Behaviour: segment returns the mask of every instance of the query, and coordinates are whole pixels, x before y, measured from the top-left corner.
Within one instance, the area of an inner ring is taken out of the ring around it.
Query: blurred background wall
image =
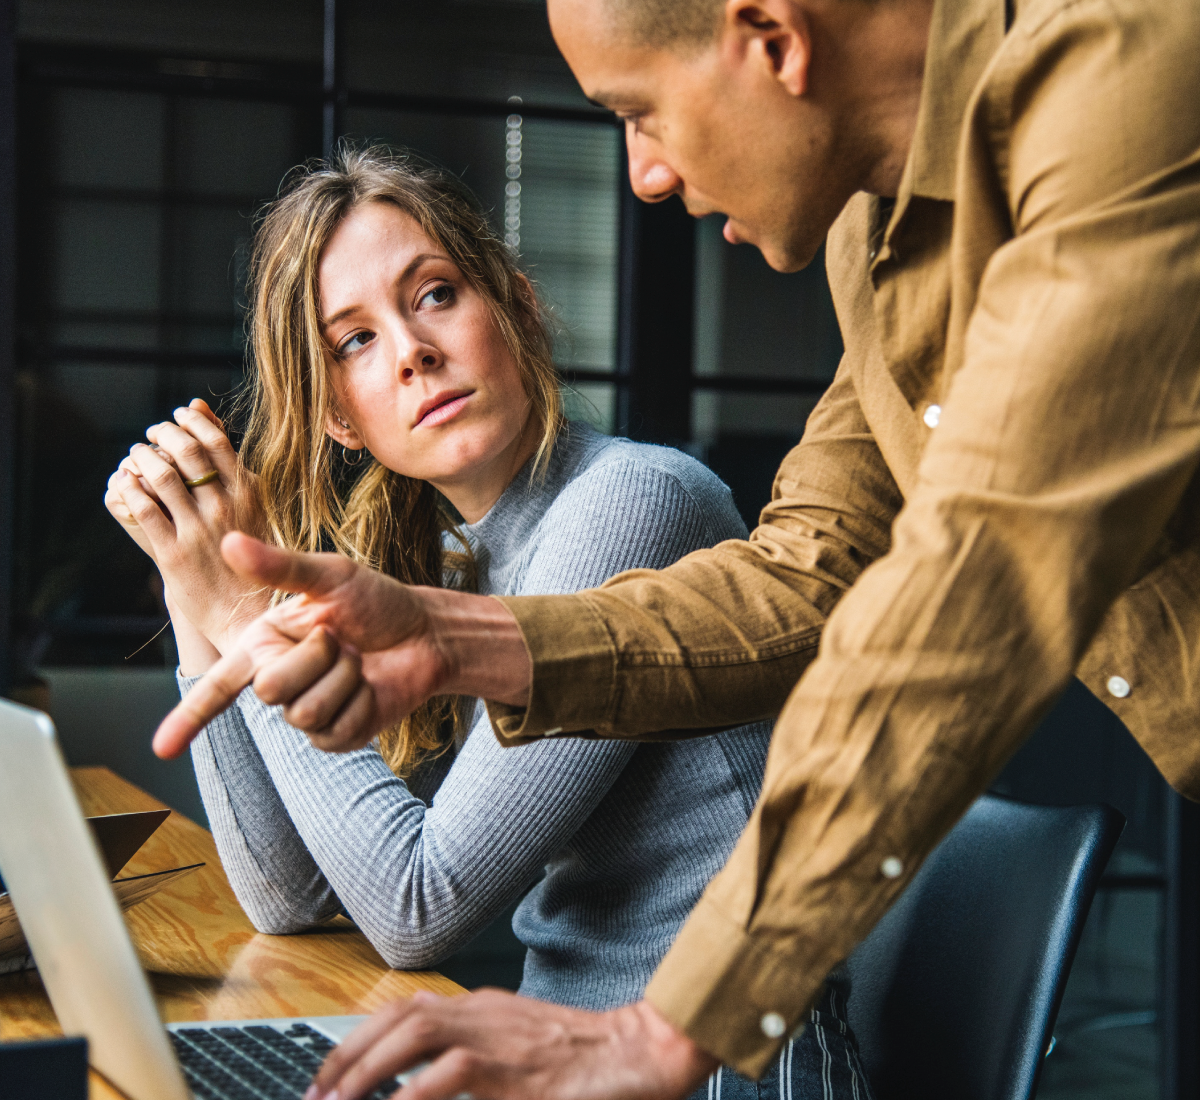
[[[0,416],[12,455],[0,479],[0,570],[4,571],[4,674],[11,693],[51,710],[72,763],[104,763],[199,821],[204,815],[187,760],[166,766],[148,753],[148,735],[176,697],[173,648],[156,572],[102,508],[105,479],[148,425],[196,395],[227,411],[243,373],[245,263],[255,215],[289,169],[346,136],[410,147],[458,172],[479,193],[562,324],[556,350],[569,411],[602,429],[685,448],[726,479],[749,526],[769,497],[773,473],[836,369],[842,344],[820,261],[795,275],[772,272],[754,249],[725,243],[719,217],[694,224],[676,200],[651,208],[635,202],[625,181],[621,129],[585,100],[553,44],[540,0],[448,0],[432,6],[361,0],[175,0],[6,0],[0,76],[7,98],[0,140],[16,150],[0,183],[0,234],[16,233],[0,274],[0,306],[15,338],[0,351]],[[1172,1099],[1195,1093],[1196,825],[1112,714],[1076,684],[997,782],[1000,792],[1043,802],[1110,801],[1131,819],[1077,960],[1041,1095]],[[464,983],[516,985],[522,957],[504,918],[442,969]]]

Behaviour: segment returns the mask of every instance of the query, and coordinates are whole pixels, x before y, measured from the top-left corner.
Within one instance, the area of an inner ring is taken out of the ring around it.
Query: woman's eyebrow
[[[420,253],[411,260],[400,273],[395,283],[399,284],[406,280],[413,272],[423,264],[431,260],[439,260],[447,262],[452,262],[449,257],[443,254],[435,253]]]
[[[413,272],[423,264],[431,260],[441,260],[447,262],[452,262],[447,255],[435,253],[420,253],[412,258],[399,274],[395,281],[396,285],[403,283]],[[329,317],[320,319],[321,328],[328,328],[360,308],[358,304],[351,304],[338,311]]]

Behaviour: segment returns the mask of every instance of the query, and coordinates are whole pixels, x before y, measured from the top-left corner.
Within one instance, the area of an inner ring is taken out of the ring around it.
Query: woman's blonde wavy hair
[[[266,522],[278,545],[305,551],[334,550],[410,585],[474,587],[474,561],[446,502],[431,484],[386,469],[364,451],[360,465],[348,466],[343,449],[324,432],[328,413],[336,413],[328,372],[331,350],[322,336],[318,268],[322,251],[346,215],[367,202],[389,202],[414,219],[433,242],[443,248],[485,302],[517,369],[542,434],[533,469],[543,471],[562,421],[561,397],[548,329],[532,290],[473,194],[455,176],[407,154],[379,146],[344,146],[327,160],[297,168],[284,182],[280,196],[265,209],[256,228],[250,262],[250,374],[245,396],[247,428],[240,453],[247,469],[256,475]],[[444,751],[466,716],[456,698],[432,699],[403,722],[379,736],[380,751],[396,774],[407,775],[424,759]],[[442,548],[446,532],[458,539],[459,551]]]

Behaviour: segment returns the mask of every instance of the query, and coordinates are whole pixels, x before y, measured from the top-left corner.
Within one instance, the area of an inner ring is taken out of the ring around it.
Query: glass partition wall
[[[14,443],[12,535],[0,549],[12,553],[12,673],[28,678],[49,667],[173,667],[157,574],[102,509],[103,482],[146,425],[195,395],[226,403],[243,377],[245,255],[256,213],[288,169],[348,136],[410,147],[459,173],[480,195],[559,322],[556,352],[570,414],[602,429],[687,448],[726,479],[749,527],[770,495],[773,474],[835,370],[842,347],[821,263],[790,276],[772,272],[753,248],[725,243],[719,218],[692,224],[676,200],[651,208],[635,201],[624,178],[622,134],[614,119],[586,102],[554,46],[541,0],[455,0],[424,6],[361,0],[185,0],[169,5],[150,0],[25,0],[17,6],[16,290],[15,365],[0,396],[0,424],[11,398]],[[999,779],[998,790],[1035,801],[1111,800],[1132,821],[1088,924],[1041,1091],[1043,1097],[1195,1097],[1197,827],[1193,810],[1172,796],[1119,722],[1076,687]],[[502,920],[446,969],[468,981],[515,984],[521,963]]]
[[[365,4],[111,5],[102,18],[91,5],[32,1],[20,6],[20,281],[17,294],[15,655],[19,676],[41,665],[160,664],[171,659],[169,639],[150,640],[165,620],[154,572],[99,506],[105,478],[147,424],[198,393],[223,402],[234,392],[242,376],[244,270],[254,215],[290,167],[327,150],[336,137],[381,140],[415,150],[462,174],[503,226],[557,319],[556,357],[569,377],[570,410],[611,431],[615,410],[621,137],[612,117],[586,104],[554,48],[539,4],[452,4],[424,21],[395,6]]]

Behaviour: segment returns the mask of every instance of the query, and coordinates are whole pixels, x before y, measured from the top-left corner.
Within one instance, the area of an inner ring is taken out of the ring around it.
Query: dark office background
[[[148,734],[174,697],[173,653],[155,573],[101,506],[105,480],[146,426],[196,395],[224,403],[242,379],[242,279],[254,214],[288,169],[347,135],[406,145],[460,172],[493,212],[562,324],[557,349],[569,410],[603,429],[685,448],[727,480],[749,525],[770,495],[772,475],[836,367],[842,346],[820,263],[792,276],[771,272],[753,249],[725,244],[718,221],[691,222],[676,200],[653,209],[635,202],[624,179],[621,134],[613,119],[585,101],[549,36],[542,0],[446,0],[438,6],[339,0],[105,0],[0,0],[0,333],[0,430],[0,677],[7,692],[51,710],[73,763],[104,763],[202,820],[190,765],[155,763],[145,748]],[[1196,1096],[1197,829],[1193,809],[1174,796],[1112,713],[1076,684],[999,779],[1001,792],[1041,802],[1109,801],[1130,823],[1087,925],[1039,1095],[1176,1100]],[[501,920],[442,968],[466,985],[519,981],[520,950]]]

